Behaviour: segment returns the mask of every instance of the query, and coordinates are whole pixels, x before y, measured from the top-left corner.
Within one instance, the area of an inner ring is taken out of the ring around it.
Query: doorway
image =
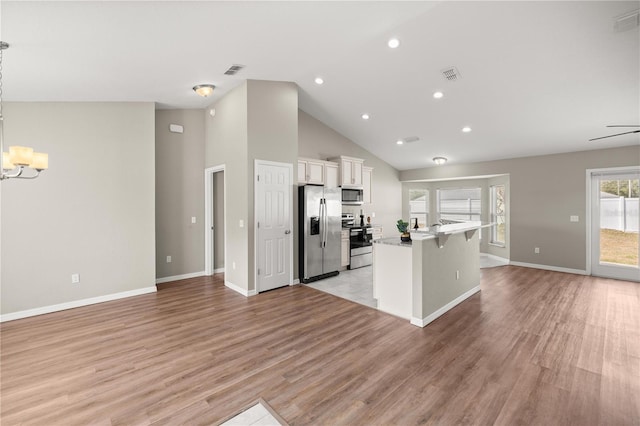
[[[218,273],[224,272],[226,264],[226,210],[226,182],[224,177],[225,165],[220,165],[205,169],[205,274],[208,276]]]
[[[626,280],[640,281],[640,242],[639,238],[640,222],[639,206],[640,178],[640,167],[619,168],[591,170],[587,170],[588,198],[588,210],[590,214],[589,228],[590,240],[587,245],[590,252],[588,258],[592,275]]]

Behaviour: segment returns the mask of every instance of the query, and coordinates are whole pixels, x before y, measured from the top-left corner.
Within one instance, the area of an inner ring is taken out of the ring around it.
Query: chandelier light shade
[[[443,157],[434,157],[433,160],[437,165],[441,165],[447,162],[447,158]]]
[[[8,153],[4,151],[4,118],[2,112],[2,59],[3,51],[9,48],[9,43],[0,41],[0,155],[2,158],[2,170],[0,176],[0,180],[3,180],[12,178],[31,179],[38,177],[40,172],[48,168],[48,154],[44,153],[34,152],[33,148],[20,146],[10,146]],[[26,170],[31,172],[25,173]]]
[[[215,86],[211,84],[201,84],[193,87],[193,90],[199,95],[203,97],[207,97],[211,95],[213,92],[215,88]]]

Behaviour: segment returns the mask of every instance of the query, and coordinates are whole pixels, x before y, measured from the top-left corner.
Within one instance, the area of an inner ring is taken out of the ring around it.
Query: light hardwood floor
[[[619,425],[640,423],[640,284],[509,266],[482,270],[482,291],[422,330],[406,321],[304,286],[289,287],[246,298],[224,287],[221,276],[197,278],[160,286],[160,292],[1,324],[1,424],[68,425],[93,424],[209,424],[217,422],[262,397],[291,425],[532,424]]]

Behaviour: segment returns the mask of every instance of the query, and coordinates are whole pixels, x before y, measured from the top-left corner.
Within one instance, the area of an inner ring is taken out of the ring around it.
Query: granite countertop
[[[412,247],[412,241],[404,242],[400,240],[400,234],[397,234],[397,236],[391,237],[382,238],[374,241],[374,243],[378,244],[393,245],[403,247]],[[416,240],[418,241],[426,239],[433,239],[437,236],[428,234],[424,234],[422,235],[412,235],[412,240]]]
[[[495,222],[468,221],[470,222],[464,222],[437,226],[426,229],[420,229],[411,231],[412,237],[413,239],[413,235],[430,235],[435,237],[460,233],[476,229],[488,227],[495,225]]]

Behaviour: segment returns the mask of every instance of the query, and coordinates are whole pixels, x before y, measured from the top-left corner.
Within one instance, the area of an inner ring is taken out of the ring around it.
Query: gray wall
[[[156,277],[161,278],[204,271],[204,180],[205,110],[157,110],[155,114],[156,198]],[[184,126],[184,133],[180,134],[169,132],[169,124],[178,124]],[[167,255],[172,257],[172,263],[165,262]],[[196,217],[196,224],[192,224],[192,217]]]
[[[366,217],[375,212],[376,217],[372,219],[372,223],[382,225],[385,236],[392,236],[398,234],[395,225],[396,221],[402,217],[402,188],[398,171],[382,160],[300,109],[299,114],[299,156],[325,160],[342,155],[365,159],[364,166],[373,167],[373,182],[372,203],[361,206]],[[359,215],[361,207],[344,206],[342,211]]]
[[[226,200],[227,262],[225,266],[225,280],[247,291],[255,291],[254,268],[254,189],[253,180],[255,159],[289,163],[294,167],[298,154],[298,107],[297,86],[292,83],[249,80],[229,93],[214,106],[216,110],[215,117],[206,119],[206,168],[225,164],[225,190],[227,194]],[[240,227],[240,220],[244,221],[244,227]]]
[[[245,82],[230,92],[214,105],[216,112],[215,117],[207,116],[205,120],[205,168],[225,165],[225,173],[224,180],[226,196],[226,256],[228,264],[225,265],[225,281],[248,290],[248,241],[249,237],[247,225],[249,207],[248,180],[248,141],[247,106],[247,83]],[[245,226],[241,228],[239,224],[240,219],[244,221]]]
[[[154,103],[6,103],[4,107],[5,123],[5,142],[9,145],[27,145],[49,154],[50,168],[35,180],[11,180],[2,182],[1,202],[2,217],[1,310],[4,314],[150,287],[155,285],[154,143]],[[80,284],[71,284],[71,276],[74,272],[80,274]]]
[[[213,174],[213,204],[214,212],[213,223],[215,231],[214,234],[214,269],[221,269],[225,268],[224,258],[225,259],[224,249],[225,251],[224,238],[224,172],[218,172]]]
[[[640,165],[640,146],[618,148],[522,158],[467,164],[433,167],[400,172],[400,180],[405,181],[432,179],[442,179],[500,174],[509,174],[510,193],[510,261],[573,269],[582,271],[586,269],[586,169]],[[579,215],[580,222],[575,223],[569,222],[570,215]],[[534,247],[540,247],[540,254],[534,254]]]

